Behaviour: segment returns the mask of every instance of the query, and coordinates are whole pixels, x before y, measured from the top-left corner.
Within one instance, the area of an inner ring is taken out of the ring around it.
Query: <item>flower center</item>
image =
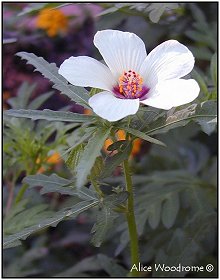
[[[149,90],[146,86],[143,85],[143,79],[139,74],[132,70],[128,70],[130,71],[125,72],[120,76],[118,82],[119,80],[118,85],[113,88],[113,92],[115,93],[116,97],[126,99],[133,99],[142,98],[146,95]]]
[[[119,81],[119,91],[122,95],[123,94],[128,97],[134,97],[136,93],[141,91],[142,89],[143,80],[141,76],[134,71],[130,70],[128,72],[124,72],[124,74],[120,76]]]

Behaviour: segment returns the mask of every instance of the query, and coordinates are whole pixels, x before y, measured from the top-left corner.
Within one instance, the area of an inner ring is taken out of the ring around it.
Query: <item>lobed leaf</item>
[[[71,122],[75,122],[79,123],[84,122],[90,122],[94,120],[94,117],[86,115],[69,112],[57,111],[53,111],[48,109],[40,110],[23,110],[25,109],[15,110],[12,109],[5,111],[4,115],[8,116],[25,118],[29,118],[33,120],[37,120],[41,119],[51,121],[56,121]]]
[[[113,13],[119,11],[128,13],[130,11],[128,10],[133,10],[132,13],[134,16],[136,11],[137,15],[141,14],[140,13],[144,15],[147,14],[152,22],[155,23],[159,22],[159,21],[161,17],[167,9],[168,10],[177,9],[179,6],[179,4],[173,3],[134,3],[136,4],[130,3],[117,3],[103,11],[98,15],[101,16]]]
[[[98,204],[98,200],[94,200],[96,201],[83,201],[78,203],[72,207],[70,208],[65,208],[55,213],[49,217],[45,219],[40,218],[38,223],[27,227],[15,233],[9,235],[5,235],[3,239],[3,248],[9,248],[12,243],[15,245],[20,245],[16,242],[19,240],[23,240],[26,239],[29,235],[38,231],[46,228],[49,226],[56,226],[58,223],[66,218],[75,218],[78,214],[91,208],[97,205]]]
[[[93,236],[91,241],[94,246],[99,247],[100,247],[113,224],[114,220],[118,217],[118,213],[114,212],[114,208],[122,204],[126,201],[128,197],[128,193],[126,192],[120,192],[122,193],[110,195],[104,198],[102,202],[101,209],[98,211],[96,223],[94,225],[91,231],[92,234],[93,232]]]
[[[171,193],[163,203],[162,213],[161,217],[163,225],[168,229],[172,227],[173,226],[180,208],[179,201],[179,197],[178,193]]]
[[[96,222],[92,228],[91,232],[93,235],[91,242],[95,247],[100,247],[104,240],[106,236],[106,235],[111,228],[113,224],[114,220],[118,216],[117,214],[106,207],[104,207],[100,210],[99,210],[96,218]]]
[[[194,121],[200,124],[203,131],[208,134],[212,131],[215,125],[211,124],[211,126],[208,122],[216,119],[217,115],[217,102],[213,100],[209,100],[204,102],[200,104],[192,104],[183,109],[177,111],[165,117],[158,118],[156,121],[151,123],[144,131],[147,135],[151,135],[165,133],[172,129],[182,126],[184,126],[190,122],[190,121]]]
[[[54,64],[56,63],[49,63],[41,57],[37,57],[36,55],[32,53],[22,52],[18,52],[16,55],[26,60],[28,64],[32,64],[36,69],[35,71],[39,71],[45,78],[47,78],[54,84],[53,87],[54,88],[58,90],[62,93],[66,95],[72,100],[86,108],[90,108],[88,105],[89,94],[88,93],[84,88],[75,86],[68,84],[67,80],[60,75],[58,73],[58,67]]]
[[[27,183],[30,187],[31,188],[38,186],[41,186],[42,188],[40,192],[42,194],[53,192],[57,192],[61,194],[64,194],[72,196],[76,196],[84,200],[95,200],[97,199],[95,193],[93,193],[90,189],[86,188],[81,188],[79,191],[74,185],[75,183],[70,180],[65,179],[55,174],[53,174],[49,176],[42,174],[37,174],[35,175],[30,175],[24,178],[23,182]]]
[[[177,267],[180,263],[183,266],[189,266],[194,264],[200,251],[201,254],[201,242],[207,234],[215,236],[216,234],[216,228],[217,218],[215,212],[204,212],[204,215],[197,215],[186,225],[182,229],[178,228],[174,231],[173,235],[169,243],[157,253],[155,263],[159,263],[164,264],[170,267],[173,266]],[[187,272],[186,270],[176,271],[163,271],[159,270],[153,272],[153,277],[183,277]]]

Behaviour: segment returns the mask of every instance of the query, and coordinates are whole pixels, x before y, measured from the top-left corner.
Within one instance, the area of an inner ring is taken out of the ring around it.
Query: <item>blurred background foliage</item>
[[[67,209],[76,203],[84,203],[86,208],[89,203],[74,195],[74,190],[61,191],[62,185],[71,183],[71,172],[74,168],[74,160],[80,156],[80,150],[73,150],[71,156],[67,158],[67,151],[82,140],[90,137],[92,130],[87,130],[86,136],[82,127],[70,123],[39,121],[6,117],[4,119],[3,142],[4,161],[3,166],[3,182],[4,232],[7,239],[3,262],[5,277],[26,277],[121,276],[126,276],[129,269],[129,255],[127,227],[122,215],[111,212],[111,231],[107,225],[100,224],[99,217],[93,209],[80,214],[73,220],[68,218]],[[185,44],[194,54],[196,61],[194,70],[190,75],[199,83],[201,91],[197,102],[212,101],[217,100],[217,20],[218,6],[216,2],[198,2],[194,3],[95,3],[91,4],[27,3],[3,3],[3,109],[45,109],[60,110],[90,114],[87,110],[71,101],[55,89],[51,92],[51,84],[39,74],[35,72],[15,55],[19,51],[32,52],[50,62],[54,62],[59,66],[68,56],[87,55],[101,59],[100,55],[93,45],[93,37],[97,30],[107,29],[117,29],[136,33],[145,43],[148,52],[161,42],[170,39],[176,39]],[[164,133],[160,132],[156,137],[167,145],[167,149],[140,140],[135,142],[130,162],[132,166],[133,180],[136,190],[136,211],[138,230],[140,237],[141,262],[146,265],[164,262],[169,265],[199,265],[214,264],[215,270],[211,273],[187,273],[189,277],[217,276],[217,236],[216,232],[217,186],[217,135],[215,125],[211,123],[191,122]],[[124,183],[120,168],[116,168],[105,181],[102,187],[103,192],[110,193],[109,200],[104,201],[101,209],[110,208],[114,200],[114,192],[119,192]],[[164,276],[174,277],[185,276],[186,273],[164,272],[143,273],[142,277],[151,276],[159,277]],[[105,142],[103,154],[108,155],[112,143],[110,139]],[[52,192],[54,176],[59,176],[60,185]],[[52,185],[42,185],[43,189],[38,187],[39,181],[50,179]],[[124,141],[124,131],[117,133],[117,140]],[[101,247],[93,247],[89,232],[93,229],[92,243],[98,246],[103,242]],[[18,233],[27,238],[20,242],[17,238]],[[98,226],[103,228],[103,233],[95,233]],[[146,111],[146,123],[150,116]],[[101,163],[97,163],[95,168],[100,168]],[[36,224],[40,225],[41,229],[37,231]],[[49,228],[45,225],[58,225]]]

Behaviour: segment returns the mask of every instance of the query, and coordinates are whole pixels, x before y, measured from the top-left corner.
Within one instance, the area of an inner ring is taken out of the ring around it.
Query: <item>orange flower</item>
[[[140,151],[142,142],[142,140],[138,138],[133,141],[133,145],[131,155],[131,157],[135,157]],[[126,138],[126,134],[124,130],[119,130],[116,132],[116,136],[117,140],[125,140]],[[113,145],[113,140],[109,138],[105,141],[103,148],[106,153],[110,153],[109,152],[107,149],[112,143]],[[84,109],[84,114],[89,115],[93,114],[92,113],[92,111],[88,109]]]
[[[47,163],[54,164],[58,163],[59,161],[60,163],[61,158],[59,153],[57,152],[56,152],[50,156],[47,160]]]
[[[133,141],[133,145],[131,153],[131,158],[135,157],[140,151],[142,142],[142,140],[138,138]],[[124,130],[119,130],[116,132],[116,136],[117,140],[125,140],[126,138],[126,134]],[[113,144],[113,141],[112,140],[108,138],[105,142],[104,145],[104,150],[107,154],[108,153],[110,152],[106,149],[112,144]]]
[[[67,18],[62,11],[61,11],[57,9],[46,8],[41,10],[37,18],[37,22],[36,23],[37,27],[42,29],[46,31],[48,35],[48,36],[53,37],[55,36],[61,31],[65,32],[67,30],[68,22]]]
[[[57,152],[55,152],[55,153],[48,157],[48,159],[46,161],[47,164],[53,165],[59,163],[61,161],[61,157],[59,153]],[[41,166],[38,171],[37,173],[42,173],[46,171],[46,169],[42,166]],[[38,164],[40,163],[40,159],[39,157],[36,161],[37,165]]]
[[[138,138],[133,141],[132,154],[131,152],[132,157],[134,157],[139,153],[141,149],[142,142],[143,141],[139,138]]]
[[[89,115],[93,114],[91,113],[93,112],[89,109],[84,108],[86,109],[84,109],[84,114]]]
[[[11,93],[8,91],[3,91],[3,109],[6,110],[9,108],[8,103],[7,105],[7,101],[10,97],[11,99]]]

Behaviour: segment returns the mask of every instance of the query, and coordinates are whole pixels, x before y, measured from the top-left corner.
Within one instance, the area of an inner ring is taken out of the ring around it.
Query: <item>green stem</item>
[[[131,264],[131,268],[135,263],[136,267],[138,267],[140,261],[139,260],[138,238],[137,230],[134,212],[134,198],[132,185],[132,181],[130,173],[128,160],[125,160],[123,164],[124,173],[125,177],[126,184],[126,188],[129,193],[128,201],[127,206],[127,212],[126,216],[128,225],[130,240]],[[134,269],[130,272],[130,276],[135,277],[139,276],[139,272],[135,269]]]
[[[16,204],[21,201],[28,187],[28,184],[23,184],[23,185],[20,189],[15,199],[15,202]],[[40,167],[41,166],[37,165],[36,166],[30,169],[30,172],[27,167],[26,171],[27,169],[26,173],[26,176],[30,175],[35,174]]]
[[[27,183],[26,185],[25,183],[20,189],[16,197],[15,202],[16,203],[20,202],[23,197],[24,194],[28,187]]]

